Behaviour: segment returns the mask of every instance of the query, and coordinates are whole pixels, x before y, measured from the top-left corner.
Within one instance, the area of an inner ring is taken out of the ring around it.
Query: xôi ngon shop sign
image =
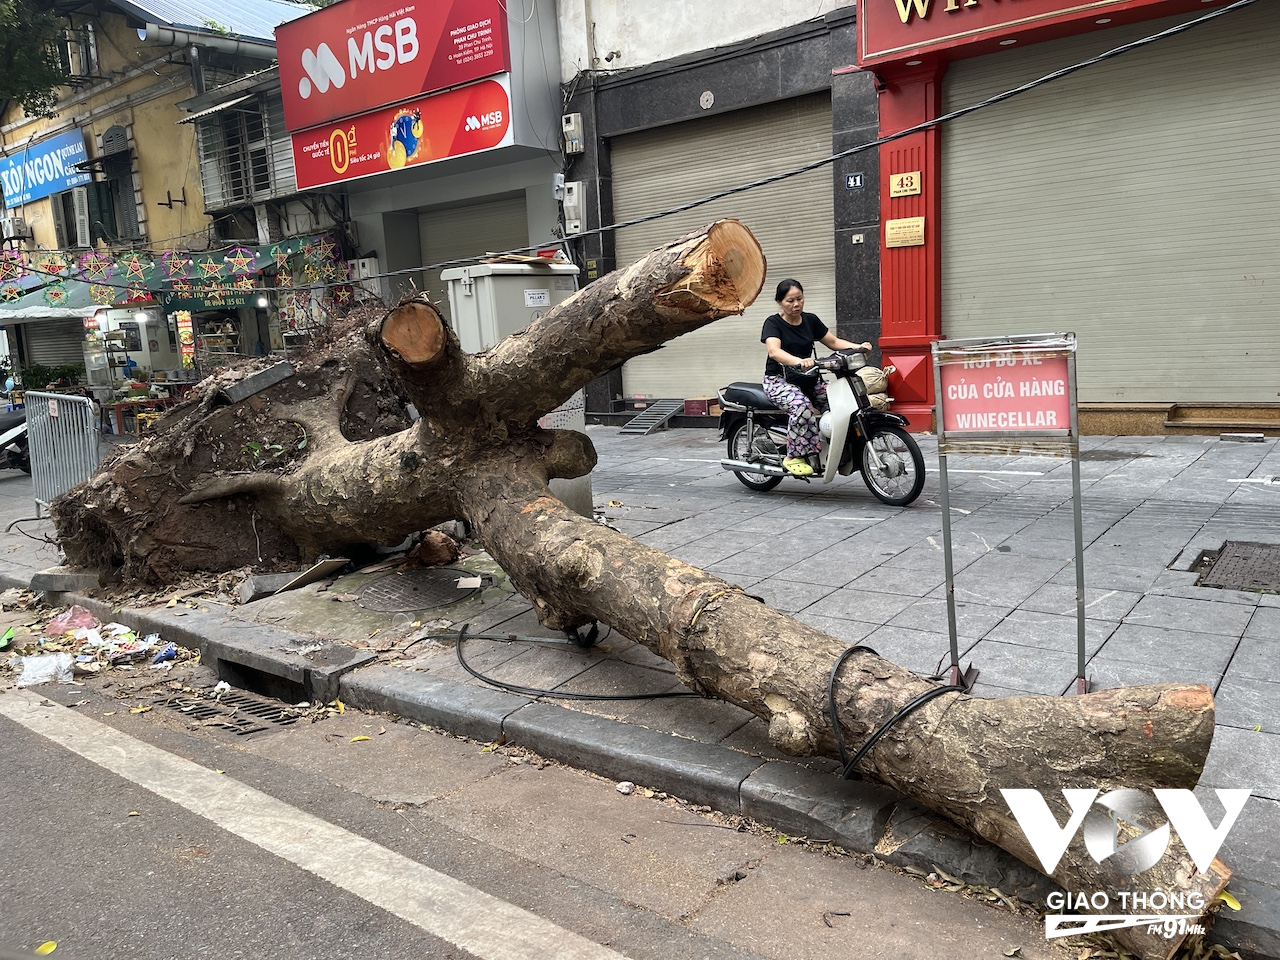
[[[75,130],[32,144],[23,150],[0,159],[0,183],[3,187],[5,205],[10,208],[91,182],[91,174],[77,169],[75,165],[87,159],[84,138],[81,130]]]

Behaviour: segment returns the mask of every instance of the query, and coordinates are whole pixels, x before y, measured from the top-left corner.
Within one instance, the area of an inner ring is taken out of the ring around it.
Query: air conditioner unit
[[[25,240],[30,239],[31,235],[29,228],[24,218],[20,217],[5,217],[0,219],[0,237],[6,240]]]

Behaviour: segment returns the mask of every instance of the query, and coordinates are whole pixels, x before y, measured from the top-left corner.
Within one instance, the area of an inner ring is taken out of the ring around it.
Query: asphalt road
[[[0,692],[0,946],[28,955],[40,943],[56,941],[54,957],[68,960],[230,958],[654,958],[1000,957],[1016,946],[1024,957],[1056,957],[1037,921],[850,857],[839,856],[647,790],[621,795],[613,782],[553,764],[514,748],[463,740],[384,717],[349,711],[240,737],[161,704],[170,686],[96,678],[82,686],[50,685]]]

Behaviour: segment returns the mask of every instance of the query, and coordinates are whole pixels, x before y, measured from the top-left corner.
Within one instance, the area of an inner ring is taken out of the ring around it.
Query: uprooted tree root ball
[[[170,583],[193,571],[222,571],[252,565],[262,571],[291,568],[312,558],[248,494],[207,501],[194,508],[179,507],[178,500],[194,486],[213,476],[269,477],[283,475],[311,456],[312,442],[304,424],[288,418],[288,412],[311,402],[330,403],[338,385],[352,379],[350,395],[340,414],[340,432],[354,443],[393,435],[409,426],[406,392],[375,358],[364,331],[371,320],[386,313],[382,306],[365,306],[337,322],[324,343],[289,356],[297,372],[284,381],[235,405],[227,402],[223,391],[276,361],[266,358],[246,359],[205,379],[179,404],[158,421],[154,433],[110,453],[93,479],[52,503],[51,512],[68,562],[116,577],[153,584]]]

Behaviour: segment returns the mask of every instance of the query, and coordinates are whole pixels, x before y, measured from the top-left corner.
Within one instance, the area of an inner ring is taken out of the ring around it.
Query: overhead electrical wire
[[[593,228],[566,237],[550,238],[540,243],[498,252],[495,256],[529,254],[548,247],[620,230],[692,210],[719,200],[801,175],[848,157],[936,128],[1096,65],[1180,34],[1254,4],[1258,0],[1235,0],[1225,6],[1208,12],[1193,19],[1110,49],[1102,53],[1059,69],[970,105],[949,112],[940,116],[797,167],[716,192],[700,198],[646,215]],[[414,267],[370,275],[361,280],[387,279],[472,263],[474,258],[456,258]],[[312,289],[334,286],[352,285],[352,281],[318,281],[305,286]],[[127,284],[109,284],[122,287]]]

